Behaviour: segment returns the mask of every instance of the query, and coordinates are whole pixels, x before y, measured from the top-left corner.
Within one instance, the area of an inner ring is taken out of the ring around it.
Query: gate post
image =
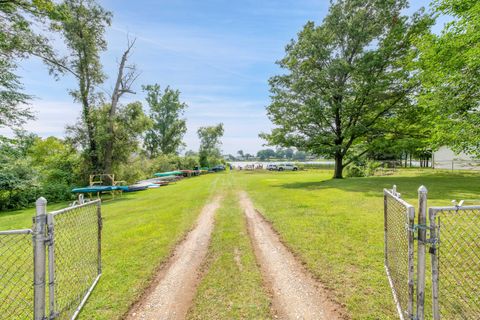
[[[438,254],[438,249],[436,245],[438,242],[438,238],[436,222],[436,211],[431,208],[429,210],[430,238],[432,242],[431,256],[432,278],[432,302],[433,320],[440,320],[439,299],[439,277]]]
[[[417,320],[424,320],[425,280],[426,259],[425,256],[426,234],[426,222],[427,200],[427,195],[428,191],[426,187],[422,185],[418,190],[419,211],[418,214],[418,244],[417,279]]]
[[[34,219],[33,237],[34,247],[34,320],[44,320],[46,312],[46,248],[45,244],[46,240],[46,212],[47,200],[42,197],[36,200],[36,215]]]

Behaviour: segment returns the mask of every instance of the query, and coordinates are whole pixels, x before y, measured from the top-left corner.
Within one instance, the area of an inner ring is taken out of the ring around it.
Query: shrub
[[[366,175],[366,167],[364,166],[353,163],[352,163],[345,168],[345,176],[348,177],[365,177]]]

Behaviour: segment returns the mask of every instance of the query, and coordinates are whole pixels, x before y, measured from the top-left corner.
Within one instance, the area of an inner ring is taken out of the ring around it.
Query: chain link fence
[[[399,315],[402,319],[409,319],[413,316],[414,272],[414,247],[413,249],[414,235],[413,231],[414,223],[414,207],[402,200],[395,187],[391,190],[384,190],[384,203],[385,209],[384,213],[385,231],[385,266],[387,274]]]
[[[0,231],[0,319],[5,319],[20,320],[33,318],[33,258],[32,235],[32,230],[28,229],[22,230]]]
[[[433,294],[434,298],[433,305],[434,319],[462,319],[475,320],[480,319],[480,206],[466,206],[461,207],[430,208],[429,213],[431,232],[432,252]]]
[[[50,313],[59,319],[68,319],[75,318],[83,305],[82,301],[89,294],[91,287],[95,285],[101,272],[101,264],[100,237],[101,233],[100,200],[90,202],[50,213],[47,220],[49,229],[53,235],[54,241],[50,250],[49,258],[54,261],[49,261],[50,270],[48,274],[53,275],[53,285],[54,305],[51,301]]]
[[[85,203],[47,214],[46,209],[46,200],[42,198],[37,201],[37,212],[32,229],[5,231],[0,231],[0,319],[36,319],[42,320],[47,319],[75,319],[101,276],[101,234],[102,224],[100,204],[100,200]]]
[[[462,206],[463,200],[458,206],[446,207],[432,207],[428,209],[428,221],[427,217],[427,189],[423,186],[419,188],[418,224],[414,224],[415,211],[413,207],[401,199],[395,187],[391,190],[384,190],[385,211],[385,265],[400,319],[409,319],[422,320],[426,319],[443,320],[475,320],[480,319],[480,206]],[[431,268],[431,281],[426,281],[427,261],[427,251],[430,256]],[[425,299],[426,286],[431,292],[431,303]],[[432,310],[424,311],[426,303]],[[417,244],[414,250],[414,240]]]

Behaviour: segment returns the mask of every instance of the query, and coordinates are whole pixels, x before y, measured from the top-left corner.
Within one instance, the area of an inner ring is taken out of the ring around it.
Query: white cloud
[[[70,101],[52,101],[34,100],[31,105],[31,109],[34,113],[37,119],[28,122],[24,127],[27,131],[40,135],[38,136],[46,137],[50,136],[63,137],[64,135],[66,125],[75,123],[80,113],[80,106]],[[0,135],[12,136],[12,131],[7,128],[0,128]]]

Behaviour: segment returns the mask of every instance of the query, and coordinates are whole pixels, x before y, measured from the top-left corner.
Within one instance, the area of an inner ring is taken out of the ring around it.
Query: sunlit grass
[[[236,172],[236,178],[240,185],[248,191],[256,206],[273,225],[287,244],[319,279],[332,291],[332,295],[339,302],[345,305],[352,319],[396,319],[396,312],[383,265],[383,188],[396,184],[403,197],[416,206],[417,190],[423,183],[429,190],[429,205],[446,205],[453,199],[479,199],[480,174],[476,173],[460,173],[407,170],[401,171],[393,176],[331,180],[332,171],[313,170],[303,172]]]

